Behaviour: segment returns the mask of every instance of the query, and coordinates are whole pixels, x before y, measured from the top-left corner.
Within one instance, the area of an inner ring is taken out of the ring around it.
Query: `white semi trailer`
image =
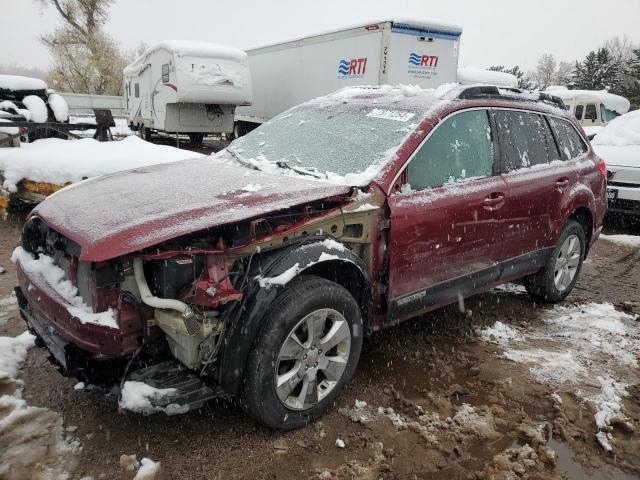
[[[251,106],[237,107],[236,113],[235,135],[239,136],[296,104],[350,85],[415,84],[425,88],[435,87],[444,83],[456,81],[457,75],[459,41],[463,29],[455,26],[421,21],[396,19],[363,24],[285,42],[247,50],[251,72],[253,89],[253,101]]]
[[[251,79],[246,52],[237,49],[203,42],[177,41],[163,41],[150,48],[124,70],[124,101],[130,127],[141,132],[147,139],[153,131],[188,134],[193,144],[199,144],[206,133],[231,133],[233,129],[235,108],[239,105],[250,105],[252,97]]]

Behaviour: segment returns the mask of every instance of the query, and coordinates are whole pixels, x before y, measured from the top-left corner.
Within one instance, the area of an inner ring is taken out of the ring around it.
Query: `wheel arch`
[[[589,208],[585,206],[581,206],[572,211],[574,212],[569,215],[568,219],[574,221],[578,223],[582,226],[585,236],[585,258],[589,250],[593,233],[593,215]]]
[[[232,395],[237,394],[242,386],[246,361],[272,304],[276,301],[279,291],[292,281],[302,275],[314,275],[334,282],[342,286],[353,295],[360,307],[363,319],[364,335],[368,335],[372,330],[371,314],[372,310],[372,287],[371,280],[364,262],[347,247],[331,239],[319,238],[312,242],[302,243],[264,254],[253,259],[249,277],[253,279],[246,292],[240,312],[228,327],[221,353],[218,379],[223,388]]]

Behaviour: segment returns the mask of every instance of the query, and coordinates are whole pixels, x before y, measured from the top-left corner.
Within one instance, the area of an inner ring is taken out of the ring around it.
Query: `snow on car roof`
[[[8,75],[2,74],[0,77],[0,89],[15,90],[40,90],[47,89],[47,84],[42,80],[36,78],[13,75]]]
[[[630,101],[619,95],[612,94],[605,90],[598,91],[596,90],[570,90],[562,86],[551,86],[544,91],[565,100],[572,100],[579,97],[582,99],[602,102],[606,108],[622,115],[628,112],[630,108]]]
[[[205,42],[181,40],[165,40],[149,48],[139,57],[124,69],[124,74],[135,74],[145,61],[149,55],[159,50],[167,50],[179,56],[190,56],[210,58],[230,60],[242,63],[247,62],[247,54],[242,50],[228,46]]]
[[[457,74],[458,81],[462,84],[487,84],[506,87],[518,87],[518,80],[516,76],[505,72],[500,72],[487,70],[480,68],[467,66],[469,67],[458,67]]]
[[[371,85],[346,87],[327,95],[310,100],[302,105],[324,105],[365,102],[370,104],[372,100],[379,105],[392,104],[399,108],[410,110],[419,110],[426,114],[427,110],[446,100],[448,93],[460,86],[449,82],[433,89],[425,89],[416,85]]]
[[[322,31],[318,31],[308,35],[300,36],[266,44],[253,46],[246,50],[250,52],[252,51],[298,41],[302,40],[306,38],[322,36],[347,30],[376,26],[380,24],[391,23],[394,27],[415,29],[427,33],[442,33],[455,36],[460,36],[463,30],[460,26],[446,22],[432,21],[424,19],[401,18],[394,18],[380,19],[367,21],[344,25],[340,27]]]

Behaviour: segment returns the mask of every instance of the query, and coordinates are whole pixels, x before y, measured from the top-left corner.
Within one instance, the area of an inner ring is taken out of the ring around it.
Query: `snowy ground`
[[[72,472],[72,479],[81,477],[130,479],[161,466],[167,478],[388,479],[584,479],[627,480],[640,476],[640,381],[638,369],[640,342],[640,249],[635,236],[606,236],[593,248],[575,292],[564,304],[553,307],[532,303],[520,285],[509,284],[465,302],[471,313],[462,315],[453,307],[379,333],[365,344],[357,375],[336,406],[324,419],[305,429],[287,433],[274,432],[255,425],[231,402],[212,402],[199,411],[177,416],[118,414],[116,401],[77,386],[77,381],[61,377],[49,363],[42,349],[6,348],[31,343],[24,330],[11,289],[14,283],[14,265],[7,259],[19,239],[19,223],[0,224],[0,264],[9,270],[0,276],[0,337],[0,352],[14,352],[12,366],[0,366],[23,381],[22,391],[2,389],[2,402],[39,415],[27,416],[22,428],[42,433],[53,449],[75,444],[79,449],[54,457],[30,446],[26,453],[35,456],[28,477],[37,478],[43,468]],[[1,430],[6,413],[0,406],[0,459],[4,451],[2,442],[16,443]],[[15,368],[23,354],[27,353],[21,371]],[[13,459],[17,469],[26,463],[20,459]]]

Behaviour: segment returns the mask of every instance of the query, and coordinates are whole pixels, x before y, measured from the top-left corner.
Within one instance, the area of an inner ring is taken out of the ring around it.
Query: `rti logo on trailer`
[[[364,76],[366,70],[367,58],[366,57],[362,58],[358,58],[349,60],[340,60],[338,66],[339,78],[356,78]]]
[[[438,64],[439,57],[434,55],[420,55],[416,53],[411,53],[409,56],[409,62],[410,68],[436,68]]]

